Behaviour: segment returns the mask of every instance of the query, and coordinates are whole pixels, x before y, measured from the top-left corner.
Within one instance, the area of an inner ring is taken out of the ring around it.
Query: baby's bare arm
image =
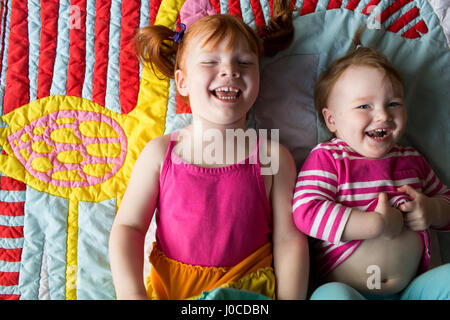
[[[389,239],[393,238],[401,233],[403,226],[403,220],[402,213],[398,210],[390,206],[387,195],[384,193],[380,193],[378,197],[378,203],[374,212],[364,212],[353,208],[343,232],[342,239],[344,241],[372,239],[382,236]]]

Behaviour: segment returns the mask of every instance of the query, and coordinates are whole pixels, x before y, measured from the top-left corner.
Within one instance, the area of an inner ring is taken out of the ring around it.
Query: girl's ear
[[[334,133],[336,132],[336,128],[335,124],[334,115],[333,111],[328,108],[323,108],[322,110],[322,114],[324,118],[326,124],[330,132]]]
[[[188,92],[185,79],[185,75],[183,71],[179,69],[175,71],[175,80],[177,91],[178,91],[180,95],[187,97],[188,96]]]

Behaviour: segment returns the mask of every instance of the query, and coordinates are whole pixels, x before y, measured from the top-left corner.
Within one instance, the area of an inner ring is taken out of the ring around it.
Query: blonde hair
[[[263,55],[273,55],[289,46],[293,39],[294,31],[292,23],[292,12],[288,7],[284,0],[274,0],[274,10],[273,17],[266,28],[262,32],[261,36],[240,19],[229,15],[221,14],[206,16],[194,22],[185,33],[181,41],[176,43],[173,39],[176,33],[172,30],[164,26],[157,25],[153,25],[138,29],[138,31],[134,39],[135,46],[138,58],[141,63],[149,65],[155,73],[154,66],[165,76],[170,78],[174,78],[174,74],[181,66],[184,59],[185,50],[189,41],[199,35],[205,35],[204,40],[201,45],[211,44],[213,48],[219,44],[224,38],[230,37],[230,46],[243,37],[249,45],[249,49],[260,59]]]
[[[404,83],[401,74],[389,60],[381,53],[371,48],[362,46],[360,38],[363,29],[359,29],[356,34],[353,42],[354,48],[350,53],[334,61],[328,69],[321,74],[315,86],[314,93],[314,99],[315,105],[319,118],[322,123],[325,123],[322,112],[323,109],[327,107],[328,99],[332,89],[340,77],[349,66],[364,66],[376,68],[384,71],[386,76],[390,81],[395,91],[403,97],[403,93]]]

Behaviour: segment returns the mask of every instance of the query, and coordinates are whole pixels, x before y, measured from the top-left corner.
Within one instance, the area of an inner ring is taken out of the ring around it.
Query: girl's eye
[[[202,60],[201,65],[207,65],[205,66],[213,65],[217,62],[216,61],[210,60],[205,60],[207,61],[203,61]]]
[[[245,66],[249,66],[255,64],[251,61],[239,61],[239,64]]]
[[[370,108],[370,105],[361,105],[356,108],[358,109],[366,109]]]

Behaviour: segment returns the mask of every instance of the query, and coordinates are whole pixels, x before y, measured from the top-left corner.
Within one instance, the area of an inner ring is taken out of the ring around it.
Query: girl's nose
[[[240,77],[240,73],[237,67],[231,64],[223,64],[220,73],[221,77],[227,77],[238,78]]]

